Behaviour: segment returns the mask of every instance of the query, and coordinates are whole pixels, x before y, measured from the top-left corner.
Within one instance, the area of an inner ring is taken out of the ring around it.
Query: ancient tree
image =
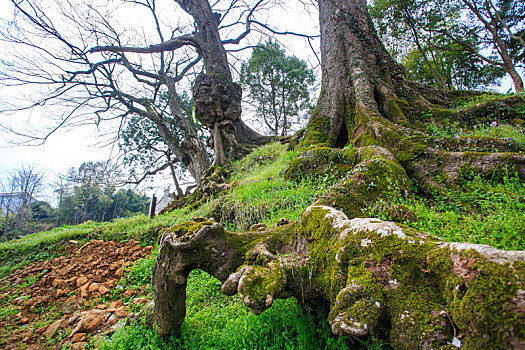
[[[155,45],[144,47],[102,46],[92,48],[90,52],[99,52],[132,53],[147,54],[169,52],[188,46],[194,48],[204,65],[205,71],[197,76],[193,88],[193,97],[197,118],[211,131],[213,138],[213,146],[217,164],[221,165],[228,159],[234,159],[246,154],[254,147],[266,142],[267,138],[258,134],[244,123],[241,118],[241,103],[242,91],[240,86],[233,82],[224,44],[239,43],[249,32],[250,17],[262,1],[257,2],[250,10],[246,20],[247,28],[238,38],[224,41],[220,39],[219,30],[221,17],[220,13],[214,13],[208,1],[204,0],[191,1],[177,0],[176,3],[195,20],[195,31],[190,33],[175,37]]]
[[[207,0],[173,2],[172,18],[185,18],[178,22],[166,17],[166,8],[160,9],[156,0],[124,1],[123,7],[144,14],[143,19],[148,19],[147,28],[120,28],[117,3],[109,2],[106,7],[80,2],[58,2],[54,5],[31,0],[13,1],[13,20],[5,23],[0,33],[9,51],[0,67],[1,84],[16,91],[19,86],[29,86],[27,103],[7,97],[2,100],[1,113],[13,113],[45,106],[54,122],[49,131],[37,137],[33,129],[21,134],[30,141],[43,142],[53,133],[62,127],[94,124],[98,127],[105,122],[104,134],[117,139],[122,128],[136,117],[152,123],[172,155],[171,163],[180,163],[196,181],[212,164],[206,146],[214,148],[216,164],[242,156],[253,148],[266,142],[268,138],[260,135],[247,126],[241,119],[241,87],[233,81],[225,46],[238,44],[249,34],[253,17],[258,9],[266,5],[264,0],[242,3],[235,1],[215,3],[222,8],[214,11]],[[212,135],[208,146],[191,118],[184,114],[178,101],[179,89],[192,85],[196,118]],[[237,34],[235,38],[220,38],[220,29]]]
[[[201,268],[223,281],[222,291],[229,295],[239,293],[243,302],[257,314],[270,307],[275,299],[294,296],[302,305],[319,300],[330,308],[328,320],[335,335],[360,337],[373,334],[388,338],[391,345],[399,349],[422,348],[456,348],[460,342],[467,349],[525,347],[524,299],[525,252],[498,250],[488,246],[445,242],[425,233],[391,222],[359,218],[365,205],[381,200],[388,202],[410,190],[410,181],[416,183],[421,191],[439,193],[459,179],[461,168],[484,174],[494,174],[498,166],[506,165],[521,176],[525,175],[525,156],[510,152],[510,146],[497,144],[498,153],[461,151],[461,142],[437,144],[425,135],[425,119],[454,118],[464,123],[472,122],[473,115],[482,118],[485,110],[494,107],[488,102],[458,113],[446,108],[468,93],[439,90],[406,81],[401,67],[392,60],[377,37],[371,24],[364,0],[319,0],[322,45],[322,88],[320,98],[305,133],[296,146],[301,152],[284,175],[292,179],[308,174],[313,177],[334,174],[341,178],[333,187],[306,210],[298,221],[290,223],[284,220],[275,227],[255,226],[243,235],[229,232],[217,221],[201,218],[167,229],[162,238],[152,280],[155,293],[154,319],[162,335],[179,328],[184,319],[186,278],[192,269]],[[521,96],[498,101],[509,109],[524,102]]]

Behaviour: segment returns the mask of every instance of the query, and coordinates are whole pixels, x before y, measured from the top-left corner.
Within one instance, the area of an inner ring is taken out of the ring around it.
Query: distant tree
[[[34,165],[26,166],[22,165],[21,167],[12,171],[11,176],[11,182],[19,200],[13,210],[13,217],[11,225],[11,229],[14,235],[23,234],[27,232],[22,232],[22,228],[25,224],[29,214],[29,206],[33,201],[35,196],[41,193],[44,187],[44,180],[45,174]]]
[[[31,203],[30,207],[31,217],[34,220],[43,220],[50,221],[54,219],[55,217],[55,209],[48,203],[44,201],[38,201]]]
[[[270,40],[253,50],[251,58],[241,66],[241,81],[248,90],[248,99],[255,107],[256,115],[273,136],[285,136],[291,131],[291,127],[299,122],[300,118],[309,115],[312,109],[309,89],[315,82],[315,75],[312,69],[309,69],[306,62],[294,56],[288,56],[278,43]]]
[[[471,53],[460,50],[434,50],[431,59],[427,59],[428,64],[421,64],[426,61],[423,55],[430,50],[423,52],[414,48],[406,54],[400,62],[406,69],[407,79],[439,87],[451,89],[482,89],[499,84],[499,80],[505,75],[505,71],[497,67],[485,64],[478,57]],[[451,43],[447,47],[457,47],[457,44]],[[436,80],[436,74],[439,74],[441,80]]]
[[[131,190],[116,190],[115,184],[121,181],[119,172],[108,162],[85,162],[77,169],[71,168],[66,174],[61,176],[62,181],[57,188],[57,193],[60,197],[58,212],[58,222],[72,224],[80,223],[87,220],[102,221],[110,220],[116,217],[126,216],[139,212],[144,212],[148,201],[146,196],[137,194]]]

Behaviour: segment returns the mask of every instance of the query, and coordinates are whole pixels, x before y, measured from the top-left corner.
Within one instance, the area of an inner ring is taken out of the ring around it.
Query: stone
[[[35,332],[40,335],[44,333],[47,330],[48,326],[47,324],[46,326],[44,326],[36,330]]]
[[[90,315],[91,317],[87,316],[84,320],[84,330],[88,332],[93,330],[97,328],[100,325],[105,323],[105,319],[103,316],[99,315]]]
[[[80,319],[81,314],[79,313],[81,312],[77,313],[71,316],[68,321],[69,325],[71,325],[75,323],[78,319]]]
[[[77,301],[73,299],[68,299],[70,300],[66,300],[59,308],[59,312],[60,311],[66,314],[71,314],[78,310],[80,310],[81,307]]]
[[[47,338],[51,338],[54,337],[61,325],[63,320],[58,320],[48,326],[45,332]]]
[[[56,292],[56,296],[54,297],[59,298],[65,295],[65,291],[61,289],[57,289]]]
[[[121,278],[123,275],[123,270],[124,269],[120,268],[116,270],[115,275],[117,278]]]
[[[144,297],[140,297],[133,299],[133,304],[140,305],[144,305],[148,304],[150,300]]]
[[[126,317],[128,314],[125,307],[126,306],[122,306],[120,307],[115,311],[115,315],[118,317]]]
[[[102,295],[106,295],[110,293],[110,290],[106,287],[104,285],[100,285],[98,289],[98,292]]]
[[[55,279],[54,279],[52,283],[52,286],[56,288],[60,287],[60,286],[64,285],[65,281],[62,279],[57,279],[59,278]]]
[[[119,301],[115,301],[111,302],[107,310],[109,312],[115,312],[116,310],[117,309],[122,306],[122,300],[117,300]]]
[[[72,338],[71,336],[71,341],[72,343],[76,343],[81,342],[87,340],[87,334],[85,333],[76,333]]]
[[[123,297],[130,297],[137,294],[137,292],[136,291],[132,289],[128,289],[123,295]]]
[[[107,305],[105,304],[100,304],[95,308],[102,310],[104,310],[105,309]]]
[[[89,344],[85,342],[79,342],[77,343],[73,343],[71,346],[71,350],[79,350],[84,348]]]
[[[100,284],[95,282],[96,283],[93,283],[89,286],[88,291],[89,292],[94,292],[98,290],[100,286]]]
[[[83,276],[79,277],[76,281],[76,286],[80,288],[81,287],[87,283],[88,281],[87,277]]]

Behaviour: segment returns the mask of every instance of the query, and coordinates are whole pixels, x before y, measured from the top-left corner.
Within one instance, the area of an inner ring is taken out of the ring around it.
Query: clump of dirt
[[[75,241],[70,241],[62,257],[42,262],[34,262],[7,277],[0,284],[0,349],[19,349],[62,348],[63,344],[71,343],[71,349],[79,349],[87,344],[88,337],[98,334],[107,334],[113,331],[122,319],[128,317],[128,310],[121,299],[144,294],[146,286],[142,286],[137,290],[123,290],[116,288],[123,274],[123,268],[141,258],[148,256],[152,253],[153,247],[140,247],[137,241],[131,240],[125,243],[111,241],[93,240],[81,246]],[[133,299],[134,304],[145,304],[150,301],[143,297]]]

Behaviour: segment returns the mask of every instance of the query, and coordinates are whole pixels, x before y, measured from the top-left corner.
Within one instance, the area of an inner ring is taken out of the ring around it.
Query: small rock
[[[78,244],[79,242],[75,240],[69,240],[69,243],[74,244]]]
[[[125,306],[123,306],[119,307],[115,312],[115,315],[118,317],[125,317],[129,314],[126,311],[126,310]]]
[[[133,299],[133,304],[140,305],[144,305],[148,304],[150,300],[144,297],[141,297]]]
[[[61,289],[57,289],[56,292],[56,298],[59,298],[65,295],[65,291]]]
[[[116,270],[115,275],[116,277],[121,278],[123,275],[123,270],[124,269],[120,268]]]
[[[66,300],[59,308],[59,312],[60,311],[66,314],[70,314],[73,313],[81,308],[81,307],[78,302],[77,302],[73,299],[68,299],[70,300]]]
[[[79,313],[77,313],[70,317],[68,321],[69,325],[71,325],[75,323],[80,317],[81,316],[79,311]]]
[[[88,291],[89,292],[94,292],[98,290],[100,286],[100,284],[95,282],[96,283],[93,283],[89,286]]]
[[[48,326],[45,332],[47,338],[52,338],[57,332],[60,327],[63,320],[58,320]]]
[[[35,332],[40,335],[44,333],[48,327],[48,325],[44,326],[36,330]]]
[[[54,279],[52,283],[52,286],[56,288],[58,288],[60,286],[64,285],[64,282],[66,282],[62,279]]]
[[[128,289],[123,295],[123,297],[130,297],[137,294],[137,292],[136,291],[132,289]]]
[[[86,317],[86,319],[84,319],[84,330],[89,332],[93,330],[103,323],[105,323],[105,318],[102,316],[98,315],[93,315],[90,317]]]
[[[105,304],[100,304],[95,308],[102,310],[104,310],[105,309],[107,305]]]
[[[105,295],[110,293],[110,290],[106,287],[104,285],[100,285],[98,289],[98,291],[101,295]]]
[[[76,343],[84,341],[88,338],[87,337],[86,333],[76,333],[72,338],[71,336],[71,341],[72,343]]]
[[[87,283],[88,281],[87,277],[83,276],[79,278],[76,281],[76,285],[77,287],[81,287]]]
[[[78,350],[82,349],[89,344],[85,342],[79,342],[77,343],[73,343],[71,346],[71,350]]]

